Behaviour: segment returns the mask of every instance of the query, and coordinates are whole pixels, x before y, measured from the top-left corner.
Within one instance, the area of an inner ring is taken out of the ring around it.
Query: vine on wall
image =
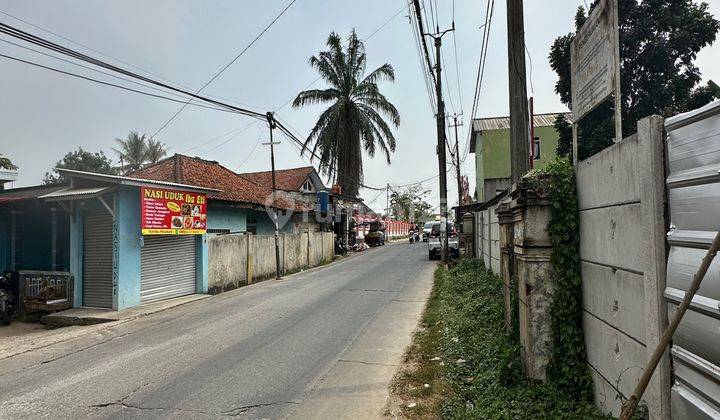
[[[549,177],[550,181],[547,185],[551,208],[551,214],[547,229],[552,245],[551,263],[555,272],[556,286],[553,301],[550,306],[551,324],[553,335],[553,354],[547,369],[548,380],[556,386],[559,391],[573,395],[584,401],[592,401],[592,381],[586,361],[586,350],[582,325],[582,282],[580,272],[579,247],[579,213],[575,183],[575,175],[569,160],[561,159],[549,164],[540,174]]]

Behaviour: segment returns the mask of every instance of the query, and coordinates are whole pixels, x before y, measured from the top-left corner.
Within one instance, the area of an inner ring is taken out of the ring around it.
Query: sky
[[[264,113],[271,110],[304,140],[323,108],[319,105],[295,110],[288,104],[302,89],[323,87],[307,59],[324,49],[328,34],[333,31],[345,37],[353,28],[366,41],[368,72],[387,62],[394,66],[397,81],[381,83],[380,89],[399,110],[402,124],[395,132],[397,147],[389,166],[382,155],[364,158],[365,184],[371,186],[400,185],[427,179],[437,174],[436,128],[404,0],[296,0],[283,16],[224,73],[203,90],[203,94]],[[291,0],[156,0],[152,1],[38,0],[0,0],[0,21],[118,65],[193,90],[198,89],[248,45]],[[0,58],[0,151],[20,167],[18,180],[7,188],[40,184],[44,175],[66,153],[79,147],[92,152],[101,151],[116,161],[115,138],[124,138],[131,130],[153,134],[180,108],[178,104],[80,80]],[[189,106],[157,136],[171,151],[214,160],[238,172],[269,170],[268,127],[248,117]],[[437,0],[437,17],[442,29],[450,26],[454,15],[456,32],[443,38],[445,101],[448,114],[463,112],[459,132],[461,152],[466,143],[485,15],[485,0]],[[552,40],[573,30],[573,15],[586,0],[525,0],[526,43],[528,51],[529,95],[534,97],[536,113],[567,111],[553,90],[557,79],[547,60]],[[496,0],[485,73],[476,117],[499,116],[508,114],[506,21],[505,0]],[[107,80],[112,79],[0,41],[0,53]],[[277,168],[305,166],[310,163],[288,139],[280,137],[276,152]],[[700,52],[697,61],[705,79],[720,80],[720,48],[717,43]],[[385,192],[363,189],[360,195],[374,210],[385,208]],[[439,201],[436,177],[421,184],[430,191],[428,201],[435,206]],[[474,155],[468,156],[461,167],[474,188]],[[452,205],[458,201],[453,171],[448,177],[448,196]],[[720,17],[720,0],[709,0],[711,13]],[[21,19],[67,39],[44,32],[14,18]],[[68,39],[93,50],[69,43]]]

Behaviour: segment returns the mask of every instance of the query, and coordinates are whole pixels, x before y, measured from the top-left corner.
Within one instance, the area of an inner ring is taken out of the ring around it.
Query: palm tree
[[[113,148],[120,158],[121,159],[124,172],[131,172],[141,169],[147,160],[148,154],[148,148],[145,134],[141,135],[132,130],[126,139],[122,139],[116,138],[119,148]]]
[[[344,195],[357,196],[360,184],[363,180],[362,153],[363,148],[372,158],[378,146],[385,155],[390,165],[390,154],[395,151],[396,141],[390,128],[383,118],[387,117],[392,125],[397,128],[400,123],[400,116],[397,110],[378,89],[377,83],[384,80],[393,81],[395,77],[393,67],[386,63],[365,76],[366,64],[365,46],[353,30],[347,40],[347,47],[343,49],[341,38],[334,32],[329,35],[327,42],[328,50],[310,58],[309,63],[330,86],[325,89],[316,89],[300,92],[293,102],[293,108],[314,104],[332,103],[329,107],[321,114],[305,142],[303,150],[308,149],[313,141],[312,154],[318,154],[321,172],[336,180],[341,187]]]
[[[149,164],[153,164],[157,162],[167,155],[167,146],[160,141],[151,138],[147,140],[146,157]]]

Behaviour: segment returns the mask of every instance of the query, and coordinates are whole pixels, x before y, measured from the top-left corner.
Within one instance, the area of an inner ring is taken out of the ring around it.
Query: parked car
[[[423,242],[428,242],[430,233],[432,229],[432,227],[435,222],[426,222],[423,227],[423,229],[422,238]]]
[[[440,236],[441,222],[434,222],[429,235],[428,246],[428,251],[429,259],[432,260],[441,257],[443,245]],[[447,227],[449,254],[457,258],[459,257],[459,238],[457,230],[453,222],[447,222]]]

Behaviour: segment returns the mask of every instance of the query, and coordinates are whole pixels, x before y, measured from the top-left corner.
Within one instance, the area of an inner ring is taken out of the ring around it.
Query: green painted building
[[[495,196],[497,192],[510,187],[511,166],[510,153],[510,117],[493,117],[491,118],[481,118],[473,120],[470,142],[470,153],[475,153],[476,184],[475,199],[479,202],[484,202]],[[553,125],[559,113],[549,113],[547,114],[537,114],[533,116],[534,130],[534,144],[535,152],[533,168],[542,167],[555,158],[557,145],[559,136]],[[565,112],[566,119],[571,115]]]

